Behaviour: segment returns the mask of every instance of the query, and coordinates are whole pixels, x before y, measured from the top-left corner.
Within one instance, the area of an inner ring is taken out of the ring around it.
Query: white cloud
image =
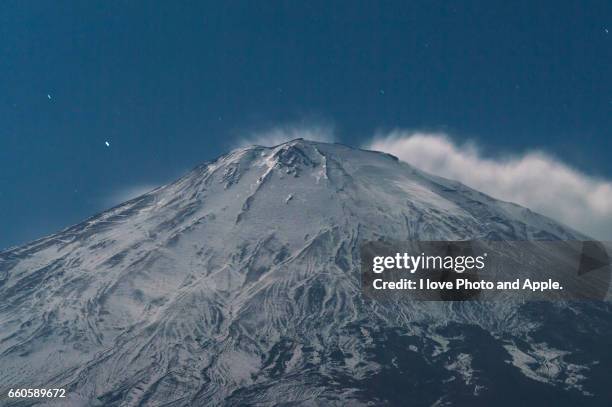
[[[301,138],[313,141],[327,142],[331,142],[335,141],[334,131],[333,126],[325,124],[311,124],[307,125],[297,124],[289,124],[277,126],[261,131],[253,132],[247,136],[239,139],[235,147],[241,147],[251,145],[258,145],[270,147],[275,146],[294,139]]]
[[[367,148],[390,153],[418,168],[430,173],[459,181],[496,198],[520,204],[564,223],[596,238],[612,240],[612,182],[587,175],[544,153],[536,151],[517,156],[496,159],[484,157],[474,143],[459,145],[452,141],[447,135],[440,133],[407,132],[398,130],[385,135],[376,136]]]

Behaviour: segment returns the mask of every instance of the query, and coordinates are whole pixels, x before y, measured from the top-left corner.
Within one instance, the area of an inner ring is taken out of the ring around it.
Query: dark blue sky
[[[359,146],[380,128],[436,129],[448,132],[460,141],[464,138],[476,139],[490,155],[543,148],[586,173],[612,177],[612,32],[612,1],[487,1],[441,2],[437,1],[365,2],[217,2],[116,2],[6,1],[0,4],[0,248],[24,242],[77,222],[107,207],[109,195],[132,185],[164,183],[195,165],[225,152],[244,131],[284,123],[318,121],[334,122],[340,141]]]

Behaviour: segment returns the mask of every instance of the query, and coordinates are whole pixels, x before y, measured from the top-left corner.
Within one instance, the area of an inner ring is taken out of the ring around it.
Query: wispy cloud
[[[331,124],[312,123],[310,124],[289,124],[276,126],[263,130],[252,132],[246,136],[239,138],[234,147],[241,147],[250,145],[273,146],[298,138],[302,138],[313,141],[327,142],[331,142],[335,141],[334,128]]]
[[[158,187],[160,185],[150,184],[139,184],[123,188],[115,191],[109,195],[104,199],[104,206],[110,206],[117,205],[144,194]]]
[[[522,155],[498,158],[485,158],[475,143],[459,145],[446,134],[402,131],[398,130],[384,135],[378,135],[369,143],[368,148],[390,153],[418,168],[434,174],[456,180],[499,199],[514,202],[527,207],[564,223],[597,238],[612,240],[612,182],[587,175],[542,152],[534,151]]]
[[[275,146],[294,139],[301,138],[314,141],[329,142],[335,141],[334,130],[333,125],[322,122],[304,122],[278,125],[261,130],[248,132],[242,131],[245,136],[238,138],[232,148],[236,148],[250,145]],[[122,188],[114,191],[103,198],[103,205],[106,207],[114,206],[146,193],[154,189],[163,184],[143,183]]]

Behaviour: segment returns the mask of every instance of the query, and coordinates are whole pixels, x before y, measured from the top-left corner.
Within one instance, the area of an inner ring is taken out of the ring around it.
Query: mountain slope
[[[492,239],[526,240],[582,238],[578,233],[517,205],[498,201],[458,183],[425,174],[387,154],[360,150],[340,145],[295,140],[273,148],[251,147],[238,150],[198,167],[179,180],[123,204],[57,234],[0,254],[0,381],[3,387],[66,387],[71,405],[227,405],[293,403],[311,405],[400,403],[408,397],[417,405],[497,401],[511,405],[521,391],[497,400],[508,384],[568,403],[606,400],[599,370],[610,361],[599,338],[611,333],[609,304],[403,303],[391,307],[364,299],[360,292],[358,243],[379,238],[434,240]]]

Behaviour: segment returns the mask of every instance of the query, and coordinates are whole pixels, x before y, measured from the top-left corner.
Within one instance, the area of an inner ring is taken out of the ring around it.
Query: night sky
[[[491,155],[542,149],[590,175],[612,178],[612,1],[485,1],[317,2],[209,2],[25,1],[0,1],[0,249],[25,242],[78,222],[114,204],[112,197],[133,186],[162,184],[235,146],[236,140],[251,132],[287,123],[328,123],[334,126],[337,140],[356,146],[363,145],[376,131],[395,128],[441,130],[460,140],[476,140]]]

